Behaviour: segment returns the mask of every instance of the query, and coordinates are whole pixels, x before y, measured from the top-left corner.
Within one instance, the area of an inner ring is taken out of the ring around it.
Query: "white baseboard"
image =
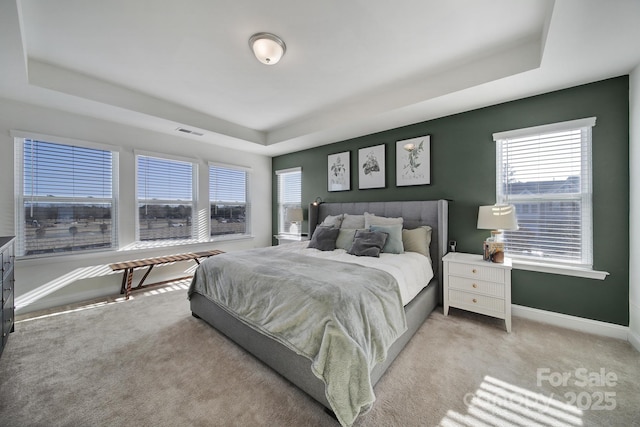
[[[620,339],[631,342],[631,332],[628,327],[615,324],[558,313],[517,305],[512,305],[512,316],[520,317],[569,329]]]
[[[636,350],[640,351],[640,306],[637,302],[637,297],[633,296],[630,300],[629,307],[630,320],[629,327],[629,341]]]
[[[640,335],[636,334],[633,330],[629,329],[628,340],[633,347],[638,351],[640,351]]]

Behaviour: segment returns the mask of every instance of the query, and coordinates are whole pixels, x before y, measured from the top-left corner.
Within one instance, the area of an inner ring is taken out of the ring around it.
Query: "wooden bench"
[[[181,261],[195,260],[198,265],[201,258],[206,258],[224,253],[223,251],[217,250],[206,251],[198,252],[156,257],[110,264],[110,268],[114,271],[124,270],[120,294],[125,294],[127,301],[132,290],[137,290],[146,287],[161,284],[158,283],[142,285],[154,266]],[[148,269],[138,284],[138,285],[132,288],[133,270],[139,268],[143,268],[148,266]]]

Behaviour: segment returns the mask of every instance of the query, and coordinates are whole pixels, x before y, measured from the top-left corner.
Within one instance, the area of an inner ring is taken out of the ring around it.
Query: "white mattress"
[[[405,306],[428,284],[433,277],[433,271],[430,259],[416,252],[406,252],[402,254],[395,254],[381,253],[379,258],[373,257],[360,257],[348,254],[344,249],[338,249],[331,251],[323,251],[307,248],[308,241],[283,244],[275,247],[278,250],[295,252],[310,256],[365,266],[382,270],[392,275],[396,280],[400,289],[402,301]]]

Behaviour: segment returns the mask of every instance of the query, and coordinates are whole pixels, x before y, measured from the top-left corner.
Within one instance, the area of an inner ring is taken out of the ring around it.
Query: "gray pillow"
[[[348,252],[350,255],[363,256],[378,257],[387,239],[388,235],[387,233],[379,231],[357,230],[355,234],[354,240],[352,245]]]
[[[328,227],[318,226],[315,230],[308,246],[308,248],[314,248],[323,251],[331,251],[335,250],[336,246],[336,240],[338,236],[340,229],[332,227]]]
[[[402,224],[395,224],[391,225],[371,225],[370,228],[371,231],[379,231],[383,232],[388,233],[388,237],[382,249],[383,254],[384,253],[400,254],[404,253],[404,249],[402,235]]]

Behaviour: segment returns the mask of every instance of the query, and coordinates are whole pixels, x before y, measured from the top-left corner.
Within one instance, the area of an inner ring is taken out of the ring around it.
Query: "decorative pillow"
[[[336,241],[338,234],[340,230],[338,228],[330,227],[318,226],[314,231],[313,235],[309,243],[308,248],[313,248],[318,249],[322,251],[333,251],[336,247]]]
[[[391,225],[398,224],[403,225],[403,218],[401,217],[396,218],[392,218],[377,216],[371,213],[365,212],[364,216],[365,222],[365,228],[368,229],[373,225]]]
[[[340,228],[355,229],[362,229],[366,228],[365,223],[364,215],[356,215],[344,214],[343,220]]]
[[[340,228],[338,236],[336,242],[336,249],[343,249],[347,251],[351,248],[355,235],[357,229],[352,229]]]
[[[430,257],[429,249],[432,235],[432,228],[429,226],[422,226],[415,229],[408,230],[403,228],[402,233],[402,239],[405,252],[406,251],[413,252],[417,252],[427,257]]]
[[[327,226],[331,227],[340,228],[341,224],[343,220],[343,214],[339,214],[341,215],[334,215],[336,216],[329,215],[324,219],[320,225],[321,226]]]
[[[372,225],[370,228],[371,231],[381,231],[387,233],[388,237],[382,249],[382,253],[387,253],[400,254],[404,253],[404,249],[402,237],[402,224],[394,224],[392,225]]]
[[[352,245],[348,252],[350,254],[358,256],[363,256],[378,257],[387,239],[388,234],[380,231],[357,230],[355,234],[354,240]]]

